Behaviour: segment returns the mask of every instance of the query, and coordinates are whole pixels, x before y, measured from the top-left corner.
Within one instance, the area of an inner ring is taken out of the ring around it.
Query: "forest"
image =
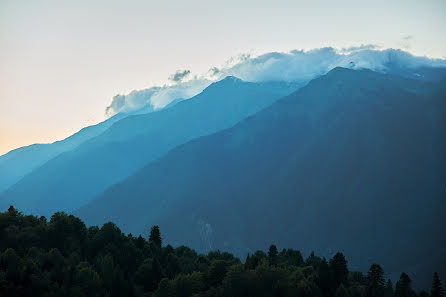
[[[421,291],[413,289],[409,275],[403,272],[395,284],[385,277],[385,272],[379,264],[372,264],[367,272],[349,271],[347,259],[339,251],[330,259],[321,258],[312,253],[306,258],[296,249],[279,249],[272,244],[267,251],[257,251],[247,256],[244,262],[227,252],[213,251],[204,256],[185,246],[164,245],[159,226],[150,227],[150,236],[146,239],[141,236],[126,235],[111,221],[101,227],[93,226],[88,227],[77,217],[59,211],[50,218],[25,215],[11,205],[7,211],[0,213],[0,296],[58,296],[82,297],[107,296],[147,296],[160,297],[165,296],[180,297],[247,296],[347,297],[444,297],[444,291],[438,274],[433,272],[432,287]]]

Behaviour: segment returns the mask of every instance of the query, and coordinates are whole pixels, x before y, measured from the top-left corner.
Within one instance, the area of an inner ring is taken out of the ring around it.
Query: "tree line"
[[[152,226],[148,240],[140,236],[124,235],[114,223],[106,223],[100,228],[96,226],[87,227],[79,218],[60,212],[54,214],[49,221],[44,217],[25,215],[12,207],[0,214],[0,296],[57,296],[84,297],[105,296],[109,297],[120,296],[187,297],[247,296],[263,297],[280,296],[319,297],[444,297],[444,291],[437,272],[433,274],[432,288],[428,291],[415,292],[412,288],[410,276],[403,272],[394,286],[390,280],[386,280],[381,266],[373,263],[367,273],[349,270],[347,261],[342,253],[337,253],[330,259],[320,258],[313,253],[305,259],[298,250],[290,249],[279,250],[272,244],[267,252],[259,251],[248,255],[243,263],[228,252],[213,251],[205,255],[184,246],[174,248],[169,245],[163,246],[159,226]]]

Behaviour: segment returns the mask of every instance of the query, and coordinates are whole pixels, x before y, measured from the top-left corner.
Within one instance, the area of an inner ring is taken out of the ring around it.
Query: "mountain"
[[[312,250],[329,258],[337,251],[343,251],[350,259],[350,268],[365,270],[373,263],[383,263],[383,268],[394,277],[404,271],[417,274],[418,279],[430,281],[432,270],[445,274],[446,260],[444,229],[446,225],[446,196],[444,184],[446,174],[446,81],[431,83],[363,70],[335,68],[326,75],[313,80],[303,88],[229,129],[191,141],[172,150],[165,156],[151,163],[130,177],[112,187],[75,213],[89,224],[100,224],[112,220],[126,232],[147,234],[149,226],[158,224],[171,245],[185,244],[204,252],[213,249],[228,250],[242,257],[259,247],[265,248],[274,241],[281,248],[297,248],[308,254]]]
[[[35,144],[19,148],[11,151],[4,155],[0,156],[0,193],[17,182],[26,175],[43,164],[61,153],[75,149],[81,144],[86,141],[97,136],[106,130],[114,123],[128,115],[120,113],[96,125],[89,126],[82,129],[66,139],[49,144]]]
[[[27,212],[43,214],[47,216],[58,210],[71,211],[78,208],[103,191],[109,186],[127,177],[154,159],[163,155],[169,150],[192,139],[228,128],[245,118],[270,105],[277,99],[297,89],[298,84],[281,82],[249,83],[234,77],[229,77],[212,84],[201,93],[190,99],[181,101],[163,110],[147,114],[131,115],[115,123],[101,134],[85,142],[74,150],[59,155],[26,176],[0,196],[0,204],[6,207],[11,204]]]

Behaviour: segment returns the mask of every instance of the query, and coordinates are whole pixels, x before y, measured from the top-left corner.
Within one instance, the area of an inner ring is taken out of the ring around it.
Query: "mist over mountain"
[[[230,60],[223,66],[210,68],[209,72],[202,75],[192,75],[189,70],[178,71],[169,78],[170,84],[133,91],[126,95],[116,95],[104,112],[113,118],[93,127],[87,127],[65,140],[56,142],[52,144],[36,144],[14,150],[0,157],[0,193],[17,182],[27,174],[63,152],[70,151],[86,140],[98,135],[108,129],[113,123],[129,114],[135,114],[146,113],[161,109],[179,98],[183,100],[188,99],[198,94],[213,82],[220,80],[227,76],[235,76],[247,81],[256,82],[268,82],[272,81],[293,82],[301,85],[310,80],[326,73],[331,69],[338,66],[354,69],[369,69],[380,72],[399,75],[420,80],[436,81],[446,75],[446,61],[441,59],[432,59],[414,56],[404,51],[392,49],[382,50],[373,45],[362,45],[364,46],[336,49],[329,47],[306,51],[300,50],[295,50],[288,53],[274,52],[263,54],[259,56],[241,55]]]
[[[169,150],[192,139],[228,128],[245,118],[261,110],[299,87],[298,83],[278,82],[252,83],[243,81],[234,77],[228,77],[211,85],[194,98],[177,103],[163,110],[146,114],[132,115],[114,123],[111,127],[96,137],[84,142],[75,149],[59,155],[33,171],[3,193],[0,197],[0,204],[4,206],[12,204],[26,211],[50,216],[55,211],[71,211],[81,206],[113,184],[123,179],[153,160],[163,155]]]
[[[35,144],[13,150],[4,155],[0,156],[0,193],[17,182],[26,175],[43,164],[61,153],[75,149],[77,147],[84,142],[100,134],[109,128],[114,123],[125,117],[127,115],[122,113],[114,116],[96,125],[86,127],[66,139],[49,144]]]
[[[232,252],[241,258],[257,249],[266,249],[273,241],[281,248],[298,248],[308,255],[312,250],[329,258],[335,250],[345,252],[353,269],[365,270],[374,262],[383,263],[389,277],[395,278],[402,270],[416,275],[424,287],[432,271],[446,272],[445,245],[444,230],[446,163],[446,60],[415,56],[400,50],[379,50],[373,45],[338,50],[329,48],[283,53],[273,52],[258,56],[242,55],[219,67],[212,67],[207,74],[195,75],[185,68],[170,75],[168,84],[114,96],[106,111],[110,118],[98,125],[87,127],[64,140],[49,144],[38,144],[14,150],[0,157],[0,207],[5,209],[12,205],[25,212],[49,217],[56,211],[74,212],[89,224],[101,224],[111,220],[126,232],[147,234],[148,226],[159,224],[169,242],[175,246],[186,244],[200,251],[219,249]]]
[[[379,262],[394,277],[403,270],[416,275],[425,286],[432,270],[445,274],[445,253],[446,239],[442,236],[446,222],[444,214],[446,210],[444,182],[446,175],[446,81],[428,82],[370,71],[335,68],[326,75],[311,81],[308,85],[260,112],[229,129],[197,139],[179,146],[125,180],[111,187],[96,199],[74,213],[90,224],[101,224],[112,219],[126,232],[146,234],[150,225],[158,224],[172,245],[186,244],[201,251],[213,249],[229,250],[240,256],[274,242],[281,248],[296,247],[307,253],[313,250],[328,257],[336,250],[342,251],[351,259],[349,264],[356,269],[366,270],[372,262]]]
[[[111,115],[121,112],[128,112],[150,104],[157,108],[162,107],[177,98],[188,99],[199,93],[211,83],[222,79],[227,76],[235,76],[247,81],[256,82],[276,81],[299,82],[305,82],[325,74],[335,67],[345,67],[353,69],[368,69],[383,73],[397,74],[416,79],[427,80],[439,80],[446,71],[438,72],[438,68],[446,66],[446,61],[442,59],[434,59],[416,56],[404,51],[396,49],[380,50],[378,46],[372,45],[361,45],[363,46],[338,49],[327,47],[305,51],[301,50],[294,50],[286,53],[282,52],[271,52],[256,56],[244,54],[232,58],[223,65],[216,67],[211,67],[207,73],[192,75],[189,70],[178,71],[171,76],[170,84],[162,86],[156,86],[143,90],[136,90],[127,95],[118,95],[114,97],[111,104],[106,109],[107,114]]]

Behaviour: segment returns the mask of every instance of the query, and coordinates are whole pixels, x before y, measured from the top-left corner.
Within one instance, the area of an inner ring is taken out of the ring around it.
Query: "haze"
[[[2,1],[0,7],[0,154],[21,146],[34,143],[51,142],[66,137],[85,126],[97,123],[106,118],[105,109],[115,95],[166,83],[168,78],[179,69],[189,69],[193,75],[206,73],[211,67],[223,65],[228,59],[243,53],[260,54],[273,51],[287,52],[294,49],[309,49],[331,46],[338,48],[371,44],[384,48],[400,48],[417,55],[440,58],[446,58],[446,2],[442,0],[416,1],[401,0],[391,1],[242,1],[112,1]]]

